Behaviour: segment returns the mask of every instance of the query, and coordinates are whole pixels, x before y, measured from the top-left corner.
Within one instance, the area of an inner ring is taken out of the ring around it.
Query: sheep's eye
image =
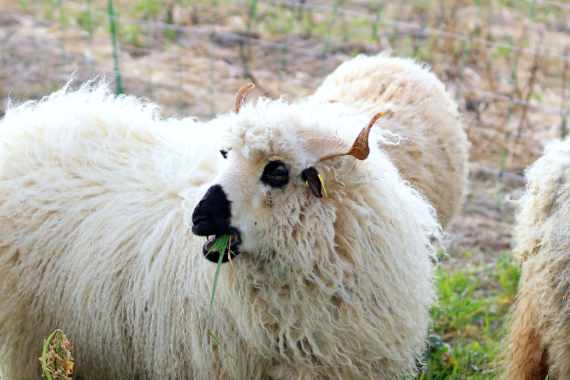
[[[222,149],[221,151],[220,149],[220,153],[224,159],[227,159],[228,154],[228,150]]]
[[[277,188],[284,187],[289,181],[289,171],[286,165],[282,161],[277,160],[271,161],[266,165],[260,178],[262,182],[272,187]]]

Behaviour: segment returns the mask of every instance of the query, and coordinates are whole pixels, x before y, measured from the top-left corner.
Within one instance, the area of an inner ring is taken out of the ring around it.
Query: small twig
[[[569,110],[568,107],[570,104],[570,94],[568,91],[568,73],[570,70],[570,64],[568,61],[564,61],[562,73],[561,78],[561,91],[560,114],[560,137],[565,138],[567,134],[568,130],[567,131],[568,125],[567,126]],[[570,46],[565,48],[564,53],[565,56],[570,56]]]
[[[449,17],[446,17],[446,23],[445,21],[446,26],[445,30],[448,34],[445,43],[445,52],[452,52],[453,55],[456,56],[456,51],[455,47],[456,40],[450,36],[457,34],[457,21],[458,19],[457,14],[459,10],[460,2],[455,2],[451,8],[450,11]],[[457,62],[454,63],[457,64]]]
[[[323,51],[323,55],[330,51],[331,45],[331,41],[332,31],[335,24],[337,20],[339,14],[339,10],[344,0],[335,0],[332,7],[331,12],[331,18],[327,26],[327,36],[325,37],[325,41]]]
[[[265,96],[269,97],[273,97],[270,91],[260,84],[250,68],[249,61],[250,63],[250,57],[249,59],[250,54],[246,50],[245,43],[241,40],[239,43],[239,55],[243,71],[243,76],[251,81],[260,92]]]
[[[295,12],[297,16],[296,16],[298,21],[302,21],[304,17],[305,10],[305,6],[306,0],[299,0],[297,8]]]
[[[534,56],[533,63],[530,71],[531,75],[529,77],[526,88],[527,88],[526,96],[522,99],[528,104],[533,94],[540,66],[540,51],[543,41],[545,35],[541,34],[539,43],[537,45],[536,49],[536,53]],[[521,136],[525,126],[527,125],[528,113],[528,107],[523,107],[521,118],[517,130],[515,145],[517,143]]]
[[[484,62],[485,72],[489,86],[490,90],[493,92],[497,92],[497,87],[495,77],[495,68],[491,58],[488,56],[487,51],[485,48],[480,49],[482,57],[482,62]],[[485,28],[481,27],[486,31],[485,35],[486,43],[487,45],[492,43],[492,36],[491,29],[487,27]]]
[[[526,93],[523,99],[524,104],[522,107],[522,114],[515,135],[514,139],[509,150],[507,160],[507,167],[511,164],[521,137],[528,122],[528,114],[530,99],[534,93],[534,89],[538,75],[538,73],[540,66],[540,52],[543,41],[544,35],[541,33],[539,42],[536,47],[535,53],[526,88]]]
[[[381,34],[379,28],[380,23],[381,25],[383,14],[383,5],[379,4],[374,11],[375,17],[373,21],[372,19],[371,26],[371,36],[372,40],[376,41],[377,44],[380,49],[381,45]]]
[[[518,74],[519,70],[519,66],[521,55],[520,50],[511,50],[511,54],[514,52],[513,60],[511,66],[511,80],[513,87],[512,91],[514,98],[522,98],[522,89],[520,88]],[[523,44],[526,37],[526,33],[527,29],[525,27],[519,38],[518,44]]]
[[[262,94],[266,96],[270,96],[270,94],[257,80],[250,67],[251,55],[251,49],[250,38],[246,38],[245,40],[239,40],[239,55],[243,71],[243,76],[251,81]],[[253,27],[257,19],[257,12],[258,0],[248,0],[248,8],[246,28],[246,35],[251,37]]]

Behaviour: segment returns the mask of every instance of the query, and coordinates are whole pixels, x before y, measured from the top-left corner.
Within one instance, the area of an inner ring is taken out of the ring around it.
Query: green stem
[[[92,0],[87,0],[87,11],[86,9],[87,15],[86,27],[89,35],[89,40],[91,41],[93,40],[94,24],[92,6]]]
[[[122,78],[119,65],[118,50],[117,26],[116,21],[116,15],[113,4],[113,0],[108,0],[108,4],[107,11],[108,15],[111,38],[113,50],[113,55],[114,71],[116,87],[116,94],[118,95],[124,93]]]

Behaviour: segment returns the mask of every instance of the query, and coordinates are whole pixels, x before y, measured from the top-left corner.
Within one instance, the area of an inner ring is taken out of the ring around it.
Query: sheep
[[[570,332],[568,292],[570,288],[570,238],[568,234],[570,223],[568,203],[570,199],[569,181],[570,175],[570,140],[551,142],[546,148],[545,154],[534,163],[525,173],[528,181],[526,192],[518,202],[519,206],[514,233],[514,255],[520,261],[522,268],[518,294],[510,318],[509,333],[505,343],[506,348],[505,361],[505,378],[515,380],[544,379],[548,374],[550,379],[570,379],[570,351],[569,336]]]
[[[441,233],[435,210],[421,192],[410,185],[381,144],[367,144],[372,128],[378,142],[393,137],[380,127],[404,125],[416,132],[404,135],[409,138],[426,133],[436,134],[445,129],[428,129],[420,119],[411,123],[408,115],[424,103],[401,104],[396,108],[380,102],[374,116],[348,104],[320,100],[318,94],[292,103],[261,98],[254,102],[244,102],[248,87],[237,93],[235,110],[206,123],[189,119],[160,119],[156,107],[129,96],[113,97],[104,85],[90,85],[73,92],[65,89],[43,100],[9,109],[0,127],[0,366],[7,379],[38,379],[36,361],[43,336],[60,327],[74,344],[78,376],[82,379],[366,379],[373,378],[394,379],[415,373],[424,348],[434,290],[434,245]],[[413,63],[400,61],[407,76],[397,80],[403,88],[437,80],[420,69],[408,71]],[[447,95],[435,91],[425,95],[431,112],[447,112]],[[212,236],[230,235],[231,253],[211,254]],[[222,260],[214,302],[211,297],[217,261]],[[378,56],[378,70],[394,59]],[[424,145],[423,154],[433,147]]]
[[[456,104],[446,91],[443,84],[427,69],[416,64],[413,60],[386,56],[368,56],[362,55],[341,65],[333,74],[329,75],[313,96],[323,101],[338,102],[349,105],[363,112],[374,113],[378,108],[392,110],[398,117],[396,122],[387,124],[383,128],[400,137],[400,144],[385,145],[384,148],[404,178],[408,181],[428,199],[437,211],[440,224],[445,229],[459,211],[463,203],[467,181],[467,160],[469,144],[459,116]]]
[[[207,276],[210,267],[192,253],[201,248],[199,242],[191,237],[183,218],[183,199],[191,199],[201,186],[209,182],[220,166],[210,142],[218,139],[218,131],[192,119],[176,120],[159,120],[157,107],[132,97],[113,97],[104,83],[91,83],[74,92],[65,88],[40,102],[30,102],[8,110],[0,125],[0,348],[0,372],[8,379],[39,379],[38,360],[42,339],[58,326],[63,328],[78,349],[80,377],[89,379],[134,378],[149,365],[156,365],[155,375],[162,370],[172,378],[172,373],[182,371],[175,359],[180,348],[169,345],[181,343],[173,338],[188,326],[183,318],[195,292],[207,292],[208,289],[188,288],[190,267],[198,276]],[[183,352],[189,350],[187,341]]]

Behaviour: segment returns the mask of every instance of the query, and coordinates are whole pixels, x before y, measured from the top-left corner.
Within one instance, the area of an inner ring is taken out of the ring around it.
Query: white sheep
[[[528,181],[526,193],[521,199],[515,231],[515,245],[514,254],[522,262],[522,273],[516,302],[513,309],[507,342],[506,367],[506,378],[510,380],[525,380],[544,379],[548,373],[551,379],[570,379],[570,303],[568,299],[570,288],[570,142],[569,139],[548,144],[545,154],[530,167],[526,174]]]
[[[437,211],[440,224],[445,228],[462,207],[467,181],[468,140],[462,127],[456,104],[445,90],[444,86],[433,73],[409,59],[381,56],[370,57],[362,55],[341,65],[336,71],[329,75],[314,96],[320,100],[346,104],[370,115],[380,109],[393,111],[396,116],[390,123],[384,124],[383,128],[395,134],[400,140],[399,144],[387,144],[383,147],[404,178],[425,195]]]
[[[131,97],[112,97],[103,85],[72,91],[63,90],[44,100],[10,109],[0,126],[0,364],[7,379],[38,379],[37,358],[43,337],[56,328],[63,329],[76,347],[77,370],[81,379],[394,379],[413,374],[423,351],[433,296],[433,238],[440,234],[434,208],[402,178],[390,155],[376,143],[367,158],[367,134],[376,120],[361,109],[313,97],[291,104],[263,99],[240,106],[244,93],[238,95],[236,110],[206,124],[190,120],[160,120],[154,107]],[[373,133],[382,141],[382,126],[407,127],[402,137],[429,141],[441,131],[420,115],[449,111],[447,94],[431,90],[422,102],[377,104],[377,111],[388,111]],[[198,235],[230,234],[233,238],[231,263],[223,264],[213,305],[210,300],[216,267],[202,253],[212,242],[192,235],[190,228]],[[411,62],[376,56],[378,70],[399,62],[406,76],[397,78],[400,88],[439,88],[439,81]],[[430,145],[420,145],[421,153],[433,157]],[[439,204],[438,213],[454,213]],[[418,119],[408,119],[415,109]],[[463,160],[463,155],[444,159]],[[463,133],[457,119],[454,127]]]

